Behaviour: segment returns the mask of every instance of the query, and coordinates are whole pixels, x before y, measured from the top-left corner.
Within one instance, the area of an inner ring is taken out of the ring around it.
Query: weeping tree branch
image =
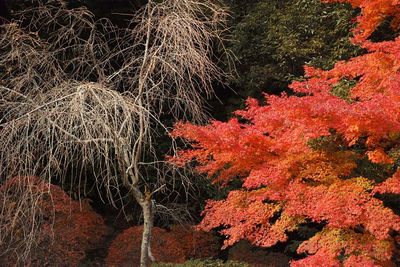
[[[90,172],[99,192],[105,189],[107,199],[114,205],[124,197],[122,192],[127,190],[142,208],[144,223],[140,266],[149,266],[149,260],[154,262],[150,247],[154,213],[153,195],[167,184],[164,161],[157,158],[153,142],[157,127],[167,128],[160,119],[165,111],[174,118],[201,120],[205,118],[203,107],[204,96],[212,96],[212,81],[221,79],[224,74],[212,60],[213,45],[222,44],[221,27],[225,20],[226,12],[219,4],[211,1],[167,0],[160,3],[150,2],[141,10],[132,16],[129,27],[120,30],[107,20],[96,20],[92,14],[84,8],[68,9],[64,1],[54,1],[47,5],[37,0],[36,6],[20,14],[21,21],[16,21],[0,26],[0,68],[6,70],[0,73],[0,161],[0,183],[14,176],[27,176],[36,175],[49,182],[56,177],[64,184],[83,184],[85,189],[88,181],[79,174]],[[28,213],[35,219],[34,198],[26,191],[24,196],[15,200],[22,213],[11,215],[7,208],[0,208],[0,246],[5,254],[12,247],[12,234],[7,222],[23,219],[22,214]],[[25,243],[16,249],[21,252],[20,262],[26,262],[40,227],[31,227],[32,231],[25,235]],[[156,170],[155,177],[147,177],[144,168],[150,166]],[[71,171],[79,178],[71,178]],[[7,197],[0,192],[0,199]],[[35,225],[41,224],[34,220]]]

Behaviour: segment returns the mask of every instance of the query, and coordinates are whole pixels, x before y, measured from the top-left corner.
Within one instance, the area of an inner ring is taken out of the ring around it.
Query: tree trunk
[[[141,247],[141,254],[140,267],[146,267],[150,266],[150,261],[154,261],[155,260],[151,252],[151,232],[153,225],[153,219],[152,202],[150,198],[148,200],[147,198],[141,203],[140,204],[142,208],[144,221],[143,226],[143,231]]]

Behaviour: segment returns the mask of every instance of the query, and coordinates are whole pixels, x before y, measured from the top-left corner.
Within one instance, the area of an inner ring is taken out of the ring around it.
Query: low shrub
[[[86,251],[94,249],[106,233],[107,229],[101,216],[94,212],[87,201],[73,201],[59,186],[51,185],[37,177],[16,177],[8,180],[0,186],[0,239],[0,258],[1,266],[77,266],[86,257]]]

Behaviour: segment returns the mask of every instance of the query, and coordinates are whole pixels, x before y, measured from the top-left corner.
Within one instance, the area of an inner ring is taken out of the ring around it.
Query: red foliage
[[[374,192],[377,193],[387,193],[400,194],[400,171],[398,170],[395,174],[384,182],[374,188]]]
[[[381,201],[373,197],[370,192],[376,185],[364,178],[341,179],[349,176],[356,165],[356,159],[363,156],[351,152],[351,146],[363,136],[368,137],[367,145],[372,151],[363,153],[374,162],[387,163],[393,162],[380,146],[383,141],[387,142],[400,131],[399,126],[400,120],[396,118],[382,126],[381,120],[398,115],[399,109],[370,108],[376,105],[375,100],[349,103],[325,92],[304,97],[266,97],[269,105],[261,107],[253,101],[249,101],[247,109],[236,113],[247,119],[249,123],[239,123],[237,119],[233,119],[226,123],[214,122],[204,127],[178,123],[173,134],[193,141],[194,149],[181,152],[175,162],[179,164],[196,159],[200,164],[197,169],[201,172],[207,172],[214,180],[226,183],[238,176],[243,177],[243,190],[232,191],[225,200],[208,202],[200,228],[206,230],[224,226],[221,233],[229,237],[225,243],[225,247],[245,238],[256,245],[267,247],[287,240],[286,232],[294,230],[307,219],[317,222],[326,222],[328,228],[342,228],[353,229],[361,225],[367,235],[372,234],[377,240],[390,239],[389,234],[391,230],[400,230],[400,218],[389,209],[384,207]],[[332,129],[344,138],[343,148],[347,147],[349,151],[314,151],[308,143],[318,138],[329,138]],[[279,214],[279,219],[273,223],[271,219]]]
[[[159,228],[153,228],[151,246],[153,255],[158,262],[173,263],[182,263],[190,259],[214,258],[218,256],[219,250],[219,245],[215,237],[210,233],[194,230],[193,226],[187,225],[177,225],[171,227],[170,232]],[[128,229],[123,232],[115,238],[110,247],[106,261],[107,266],[132,266],[140,263],[140,249],[142,234],[142,226],[136,226]]]
[[[239,177],[243,180],[243,189],[230,192],[225,200],[209,201],[204,212],[204,219],[198,228],[206,230],[222,227],[221,233],[227,236],[225,247],[245,238],[255,245],[268,247],[288,239],[287,233],[296,230],[305,220],[325,224],[323,231],[301,245],[298,252],[312,255],[304,259],[293,262],[292,266],[392,266],[391,258],[395,249],[392,232],[400,230],[400,217],[376,198],[375,193],[400,193],[398,172],[381,183],[362,177],[354,177],[353,172],[356,168],[362,168],[358,161],[368,159],[373,163],[394,168],[394,160],[386,153],[390,149],[399,145],[400,137],[400,37],[392,41],[373,43],[366,40],[381,22],[390,15],[394,18],[393,26],[397,26],[400,19],[400,2],[395,0],[370,1],[366,0],[329,0],[328,2],[347,2],[362,9],[355,38],[368,52],[364,55],[336,64],[332,70],[327,71],[306,67],[307,80],[292,83],[291,88],[305,96],[265,96],[266,105],[262,106],[254,99],[249,99],[245,110],[237,111],[235,115],[245,120],[234,118],[225,123],[214,121],[205,126],[198,126],[187,123],[178,123],[171,136],[183,138],[191,142],[192,148],[180,152],[171,162],[181,166],[194,160],[198,163],[197,170],[208,174],[214,181],[225,185]],[[356,85],[350,89],[348,98],[336,96],[335,89],[345,80],[352,80]],[[355,145],[365,147],[365,149],[354,149]]]
[[[339,259],[341,257],[345,258],[344,262],[344,266],[395,266],[391,261],[392,254],[390,253],[393,249],[393,240],[389,239],[385,240],[378,240],[373,236],[366,234],[360,234],[350,230],[338,229],[325,229],[309,240],[305,242],[299,247],[298,252],[313,255],[304,259],[292,263],[292,266],[298,267],[321,266],[342,266]]]
[[[110,246],[106,260],[106,265],[112,267],[123,267],[138,266],[140,262],[140,254],[143,226],[135,226],[124,231],[115,238]],[[155,227],[152,230],[152,237],[151,244],[152,252],[156,260],[160,262],[177,263],[183,263],[185,260],[184,252],[179,243],[172,235],[165,230]]]
[[[37,202],[38,214],[36,214],[37,218],[42,218],[37,222],[40,224],[35,246],[33,246],[29,259],[25,264],[32,266],[77,266],[86,256],[85,251],[95,248],[105,234],[107,229],[101,216],[95,213],[86,201],[79,202],[73,200],[59,187],[48,183],[36,177],[16,177],[7,181],[0,188],[0,192],[18,198],[25,190],[30,190],[32,194],[37,194],[39,197]],[[1,258],[2,266],[14,266],[16,258],[15,254],[8,254]],[[23,231],[24,227],[32,227],[28,218],[24,222],[22,217],[20,221],[15,225]],[[18,235],[14,242],[27,242],[21,234],[18,241]]]
[[[219,251],[219,245],[218,241],[215,236],[208,232],[200,231],[196,231],[193,226],[189,225],[174,225],[169,232],[175,239],[179,244],[183,251],[185,258],[185,260],[196,259],[217,258]]]

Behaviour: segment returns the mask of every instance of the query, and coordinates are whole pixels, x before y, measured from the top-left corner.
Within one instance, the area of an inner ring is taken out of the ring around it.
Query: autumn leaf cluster
[[[390,19],[394,31],[398,29],[400,18],[400,2],[395,0],[370,1],[366,0],[330,1],[323,2],[345,2],[362,10],[356,21],[353,42],[365,49],[366,53],[346,61],[338,62],[333,69],[327,71],[305,66],[306,79],[290,84],[294,94],[277,96],[265,95],[265,104],[253,99],[248,99],[246,109],[235,112],[235,117],[226,122],[213,121],[203,127],[184,122],[176,125],[172,135],[189,141],[193,148],[184,150],[170,161],[180,166],[195,162],[197,171],[206,174],[215,182],[225,186],[238,179],[242,180],[242,188],[231,191],[225,200],[209,200],[204,213],[204,218],[198,228],[205,230],[220,229],[221,234],[226,235],[225,248],[245,238],[257,246],[270,247],[288,240],[288,233],[296,231],[303,225],[311,222],[319,224],[322,230],[298,246],[297,252],[303,258],[291,262],[292,266],[394,266],[393,256],[396,252],[396,238],[400,228],[400,216],[383,202],[385,194],[400,194],[400,172],[397,168],[400,156],[400,37],[390,41],[372,42],[368,38],[384,20]],[[374,171],[365,171],[369,167],[373,167]]]

